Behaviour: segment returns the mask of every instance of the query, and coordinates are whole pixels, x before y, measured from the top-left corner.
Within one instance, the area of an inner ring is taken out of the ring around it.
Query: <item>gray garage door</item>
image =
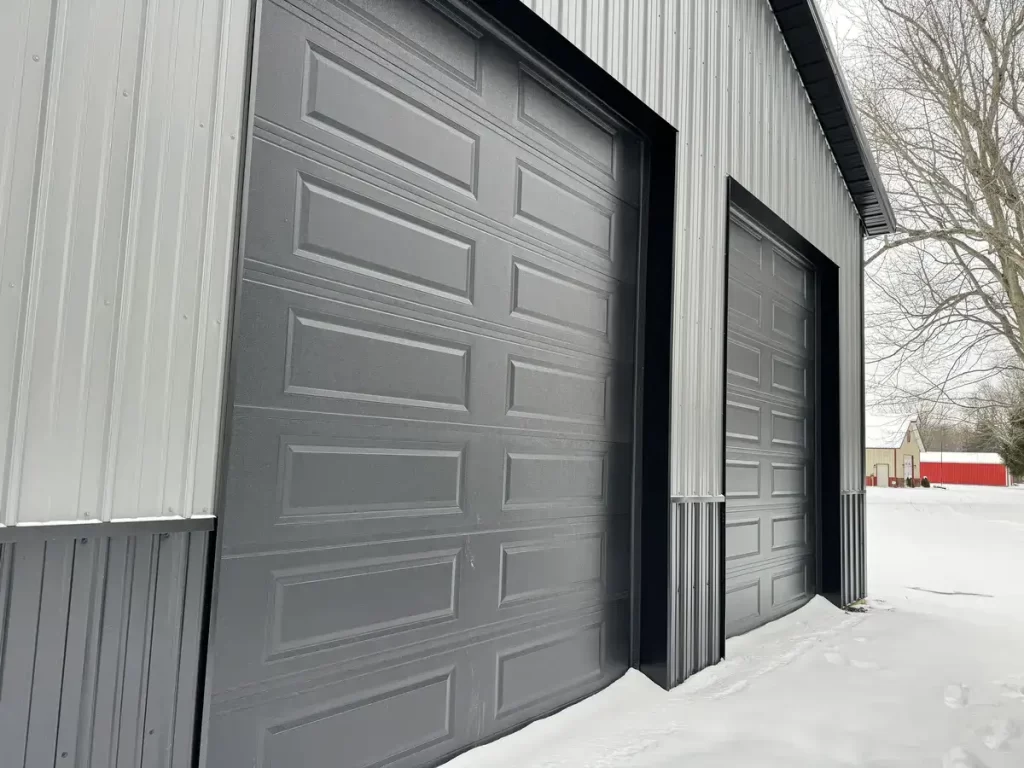
[[[239,313],[236,331],[233,419],[213,649],[214,681],[208,766],[219,768],[372,768],[422,765],[593,692],[623,673],[628,661],[633,345],[642,144],[591,103],[549,77],[478,24],[439,4],[391,0],[318,0],[312,4],[264,2],[259,22]]]
[[[798,608],[815,593],[815,523],[814,410],[816,383],[815,348],[815,280],[811,266],[751,225],[734,218],[730,221],[729,254],[726,435],[726,590],[726,632],[731,635],[743,632]]]

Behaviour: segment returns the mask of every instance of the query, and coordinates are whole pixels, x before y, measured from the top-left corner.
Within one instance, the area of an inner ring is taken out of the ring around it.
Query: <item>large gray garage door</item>
[[[729,255],[726,434],[726,632],[731,635],[743,632],[798,608],[815,593],[815,521],[814,410],[816,390],[815,341],[815,283],[813,269],[794,254],[752,226],[733,218],[730,223]]]
[[[642,144],[583,98],[550,78],[474,22],[437,3],[391,0],[318,0],[311,4],[264,2],[259,20],[239,314],[236,328],[233,418],[214,645],[209,768],[372,768],[422,765],[595,691],[624,672],[628,661],[633,345]]]

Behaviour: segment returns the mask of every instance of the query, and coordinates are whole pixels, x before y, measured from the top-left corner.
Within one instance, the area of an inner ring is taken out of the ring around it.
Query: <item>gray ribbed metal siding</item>
[[[720,558],[723,503],[694,501],[677,503],[673,505],[674,527],[678,529],[680,571],[677,602],[678,620],[673,622],[673,627],[678,627],[679,639],[671,646],[678,649],[677,669],[670,669],[670,678],[674,684],[721,660],[723,622],[721,581],[724,564]]]
[[[841,505],[840,532],[842,558],[841,567],[840,596],[841,604],[847,605],[867,597],[866,558],[866,501],[864,493],[854,492],[843,495]]]
[[[678,129],[675,265],[674,369],[672,429],[674,457],[672,493],[678,496],[714,498],[721,495],[723,327],[726,176],[732,176],[840,266],[842,442],[841,480],[844,490],[862,489],[860,374],[861,369],[860,222],[768,3],[761,0],[711,0],[683,3],[672,0],[524,0],[524,2]]]
[[[250,0],[3,0],[0,4],[0,524],[200,515],[212,509],[222,389],[224,336],[234,232]]]
[[[209,532],[136,536],[53,539],[0,543],[0,762],[7,768],[51,766],[90,768],[182,768],[191,765],[205,589]]]

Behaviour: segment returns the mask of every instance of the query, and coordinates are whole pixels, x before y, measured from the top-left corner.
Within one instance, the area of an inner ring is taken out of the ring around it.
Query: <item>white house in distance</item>
[[[921,458],[924,447],[917,424],[917,416],[865,414],[865,438],[866,452],[865,457],[866,485],[875,486],[905,485],[908,478],[912,478],[914,486],[921,484]]]

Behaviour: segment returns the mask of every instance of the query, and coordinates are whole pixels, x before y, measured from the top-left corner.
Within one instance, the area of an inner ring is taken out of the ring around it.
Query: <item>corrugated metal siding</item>
[[[184,768],[191,765],[207,563],[208,532],[109,538],[66,539],[0,544],[0,747],[4,768],[35,768],[55,765],[84,768]]]
[[[522,0],[679,130],[677,172],[678,177],[675,264],[674,371],[686,373],[674,377],[672,426],[675,461],[671,486],[674,495],[713,497],[721,494],[724,261],[726,218],[726,177],[731,175],[840,266],[841,355],[842,487],[849,490],[863,489],[860,384],[861,369],[860,222],[768,4],[762,0],[714,0],[680,3],[675,0]]]
[[[0,11],[0,523],[166,516],[188,517],[212,507],[227,306],[250,4],[243,0],[3,0]]]
[[[866,556],[866,513],[864,492],[844,493],[841,502],[840,534],[841,556],[841,570],[840,595],[841,605],[845,606],[867,597]]]
[[[721,548],[722,518],[724,502],[685,502],[674,505],[673,514],[677,516],[680,535],[680,556],[681,570],[678,602],[680,635],[678,645],[680,661],[671,685],[680,682],[699,671],[718,662],[722,657],[722,567]]]

